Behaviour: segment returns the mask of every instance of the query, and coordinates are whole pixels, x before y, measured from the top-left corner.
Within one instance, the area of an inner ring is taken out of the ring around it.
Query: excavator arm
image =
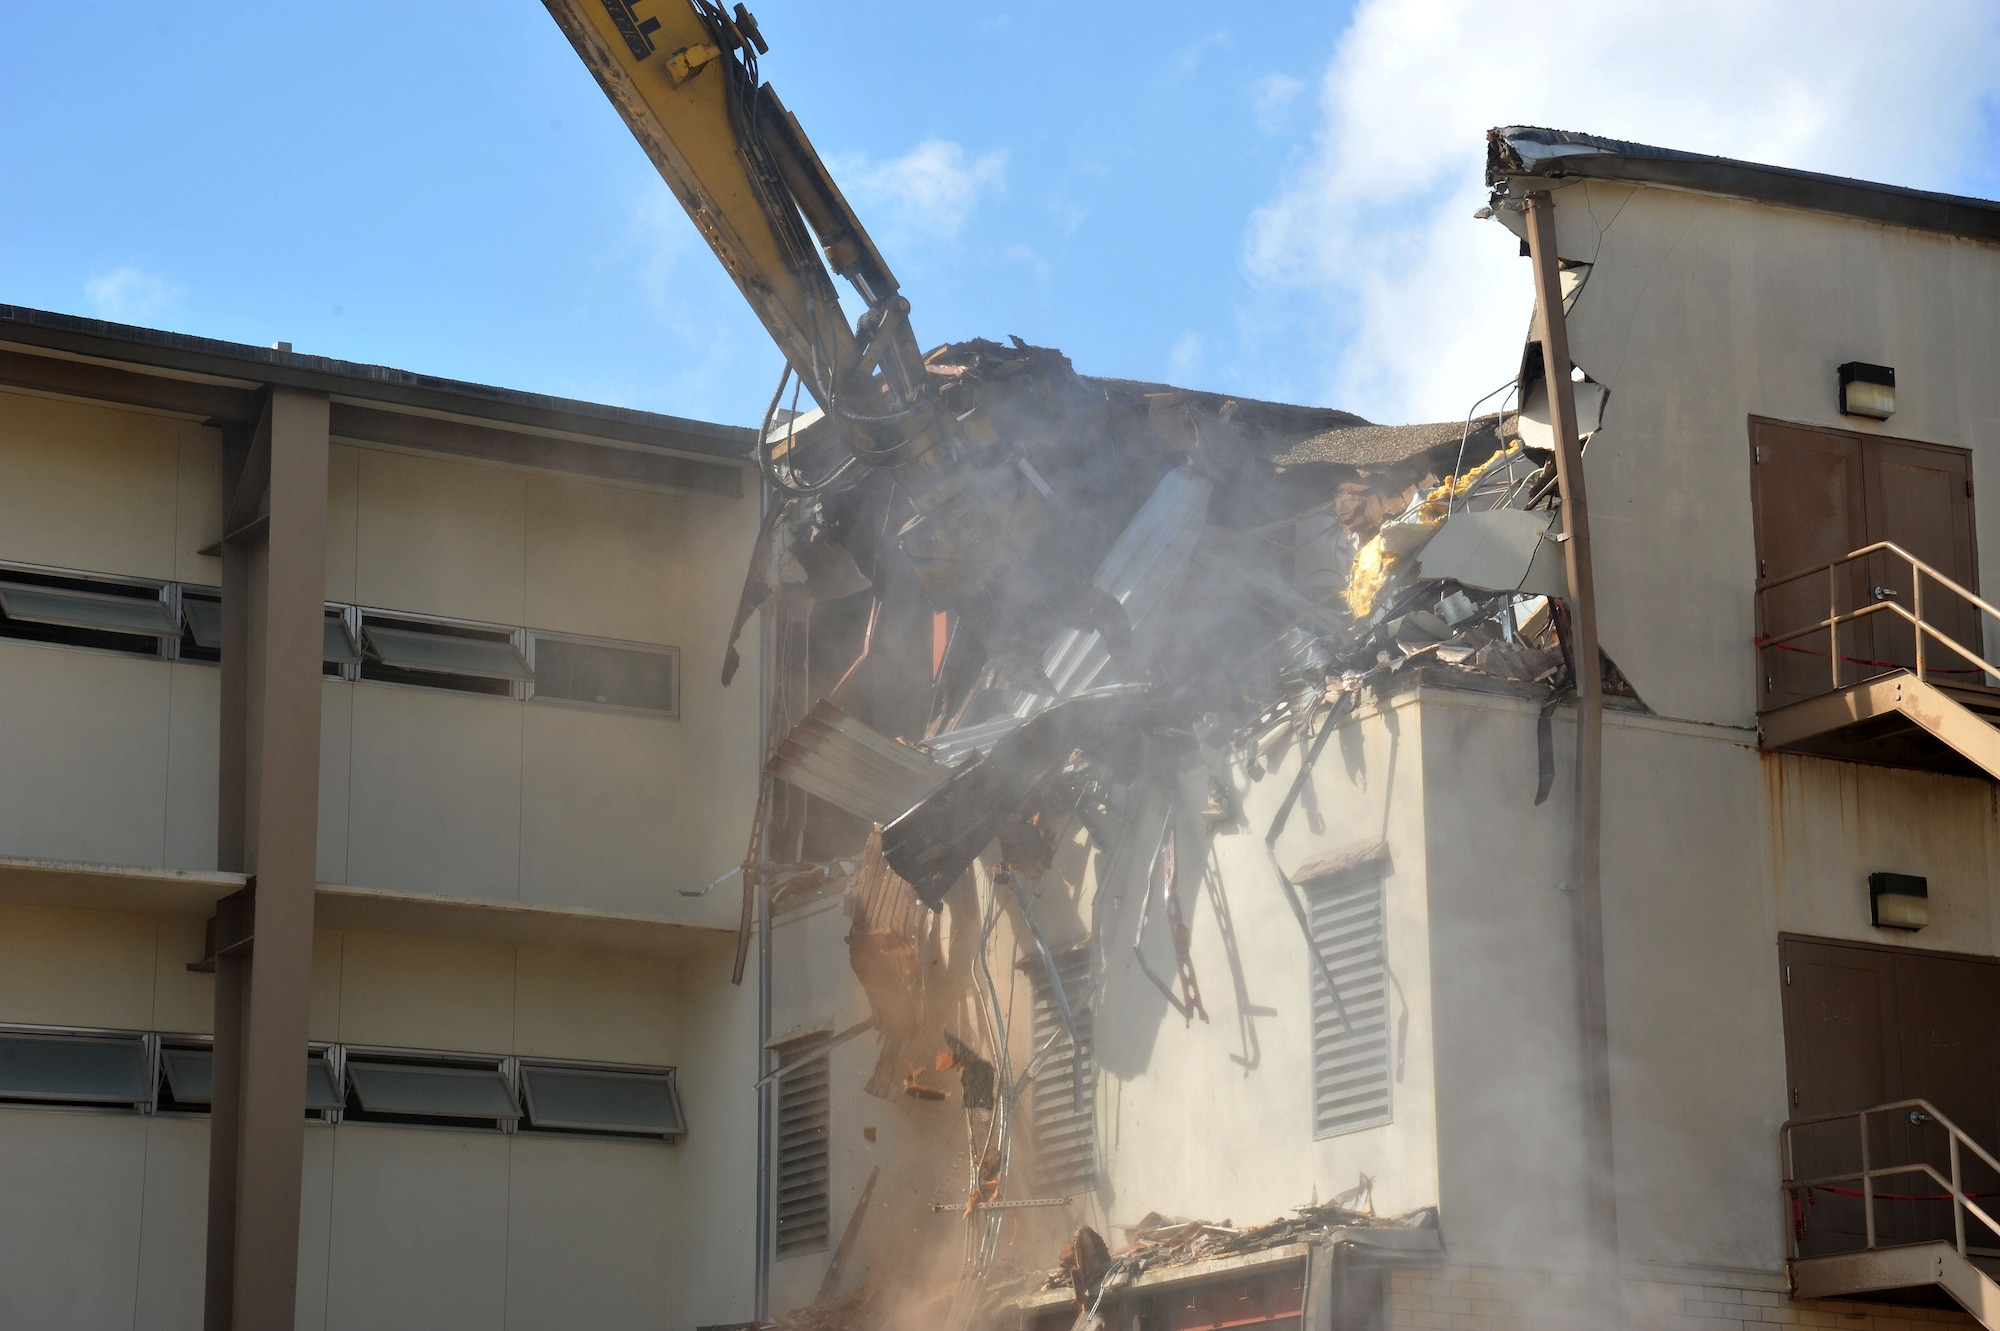
[[[1126,630],[1120,606],[1090,584],[1091,561],[1075,558],[1076,536],[1046,475],[1080,475],[1096,441],[1062,414],[1073,405],[1086,414],[1096,400],[1057,353],[972,342],[921,354],[897,280],[793,117],[757,71],[766,40],[742,3],[727,14],[714,0],[543,0],[819,406],[819,411],[760,431],[761,462],[784,504],[768,534],[809,560],[808,545],[840,542],[825,506],[853,502],[856,486],[877,497],[882,528],[895,511],[908,514],[893,530],[935,609],[956,614],[982,647],[997,682],[1041,693],[1055,692],[1042,662],[1058,626],[1095,627],[1117,642]],[[1026,367],[1026,356],[1058,360],[1077,403],[1055,404],[1006,377]],[[866,307],[851,327],[836,297],[835,277],[850,282]],[[738,631],[768,590],[756,565],[747,584]],[[889,472],[888,484],[861,484]]]
[[[757,57],[768,49],[754,19],[740,3],[731,15],[709,0],[546,0],[547,7],[805,385],[860,460],[910,462],[922,449],[909,446],[934,433],[934,403],[897,281],[794,119],[769,85],[758,82]],[[849,281],[867,308],[850,328],[834,288],[834,274]]]

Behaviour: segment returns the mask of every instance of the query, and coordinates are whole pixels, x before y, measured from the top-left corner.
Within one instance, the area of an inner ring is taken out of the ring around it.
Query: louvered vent
[[[827,1058],[822,1055],[787,1073],[779,1083],[776,1224],[776,1254],[781,1257],[824,1249],[829,1241],[829,1075]]]
[[[1372,876],[1328,883],[1309,893],[1309,915],[1313,942],[1338,986],[1340,1004],[1334,1002],[1319,966],[1309,964],[1313,1007],[1314,1136],[1326,1136],[1385,1122],[1392,1116],[1384,923],[1384,897],[1382,879]]]
[[[1082,1050],[1073,1049],[1045,973],[1034,963],[1033,1041],[1037,1050],[1055,1040],[1032,1089],[1032,1115],[1037,1165],[1037,1189],[1043,1196],[1080,1195],[1096,1189],[1095,1115],[1095,1069],[1092,1012],[1088,996],[1090,971],[1088,951],[1078,950],[1056,957],[1057,969],[1072,1012]],[[1074,1097],[1074,1072],[1080,1052],[1083,1074],[1082,1108],[1078,1109]]]

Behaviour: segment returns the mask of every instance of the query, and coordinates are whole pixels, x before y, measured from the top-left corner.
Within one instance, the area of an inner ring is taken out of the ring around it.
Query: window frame
[[[524,692],[525,699],[552,706],[678,721],[682,714],[683,681],[681,651],[677,646],[634,642],[597,636],[530,628],[526,630],[525,655],[530,669],[537,678],[528,682]],[[668,710],[541,695],[536,686],[539,676],[536,654],[537,644],[541,639],[664,657],[671,659],[673,675],[673,707]]]
[[[130,1029],[23,1023],[0,1023],[0,1036],[16,1036],[66,1038],[102,1041],[138,1041],[142,1061],[141,1096],[131,1100],[96,1097],[48,1098],[8,1095],[0,1098],[0,1108],[71,1112],[150,1113],[156,1097],[159,1074],[159,1037],[154,1033]]]
[[[687,1114],[679,1091],[677,1067],[621,1064],[599,1061],[528,1057],[516,1057],[517,1093],[523,1112],[516,1131],[523,1135],[577,1137],[676,1144],[687,1131]],[[677,1131],[655,1132],[634,1129],[543,1126],[535,1120],[529,1087],[529,1073],[538,1069],[665,1079],[679,1126]]]
[[[28,562],[0,560],[0,581],[5,581],[9,573],[150,590],[167,610],[177,630],[183,627],[180,599],[181,584],[174,581],[42,565]],[[95,630],[108,635],[150,639],[155,645],[151,651],[115,646],[55,641],[26,637],[0,636],[0,642],[19,642],[27,645],[116,656],[128,659],[173,661],[179,659],[180,631],[170,636],[162,634],[126,633],[116,630]],[[51,588],[54,592],[71,589]]]
[[[515,1134],[524,1112],[519,1086],[518,1060],[515,1056],[393,1047],[340,1044],[340,1075],[337,1087],[343,1098],[340,1122],[462,1132]],[[470,1116],[365,1109],[353,1073],[356,1064],[406,1067],[421,1071],[493,1072],[501,1080],[517,1113],[513,1118]]]

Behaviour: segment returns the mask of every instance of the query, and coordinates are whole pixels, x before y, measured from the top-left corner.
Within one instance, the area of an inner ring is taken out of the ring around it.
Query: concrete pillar
[[[219,865],[249,875],[250,886],[219,904],[215,926],[216,998],[205,1324],[208,1331],[276,1331],[293,1326],[303,1154],[305,1069],[312,962],[323,641],[329,406],[324,396],[274,387],[247,448],[233,448],[225,498]]]

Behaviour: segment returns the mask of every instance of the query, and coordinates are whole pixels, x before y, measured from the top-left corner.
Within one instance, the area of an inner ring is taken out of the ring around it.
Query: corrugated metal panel
[[[895,819],[939,786],[950,772],[922,751],[879,732],[852,717],[833,703],[822,700],[790,733],[771,762],[772,774],[867,821],[885,824]]]
[[[1182,582],[1188,561],[1204,527],[1212,485],[1183,466],[1166,474],[1103,560],[1092,582],[1119,599],[1133,634],[1133,647],[1120,673],[1129,677],[1159,643],[1148,631],[1152,617]],[[1111,663],[1110,653],[1095,630],[1068,629],[1057,635],[1045,658],[1044,671],[1057,689],[1057,697],[1067,697],[1092,686]],[[1047,706],[1053,699],[1028,697],[1016,706],[1015,715],[1025,717]]]
[[[1340,1002],[1337,1007],[1318,966],[1309,967],[1313,1018],[1314,1135],[1325,1136],[1387,1121],[1392,1116],[1383,882],[1377,874],[1327,882],[1309,893],[1309,917],[1312,940],[1337,984]]]
[[[971,752],[985,753],[1002,737],[1054,703],[1097,685],[1117,682],[1113,677],[1143,678],[1142,668],[1162,643],[1157,614],[1184,582],[1188,562],[1203,530],[1212,486],[1186,466],[1168,472],[1101,562],[1092,582],[1121,602],[1134,641],[1113,671],[1110,654],[1096,630],[1065,628],[1053,637],[1042,665],[1056,691],[1056,695],[1020,694],[1009,714],[930,738],[924,746],[943,763],[954,764]]]
[[[776,1183],[776,1252],[779,1257],[826,1248],[829,1235],[829,1062],[824,1055],[803,1064],[780,1081]]]
[[[945,732],[922,741],[922,746],[940,762],[948,766],[954,766],[972,753],[986,754],[1001,739],[1025,723],[1021,717],[1008,713],[993,719]]]
[[[1037,1050],[1054,1037],[1048,1058],[1037,1076],[1030,1095],[1036,1158],[1037,1191],[1044,1196],[1077,1195],[1094,1191],[1096,1185],[1094,1040],[1092,1006],[1087,996],[1090,978],[1088,950],[1079,949],[1056,957],[1056,967],[1076,1025],[1082,1063],[1084,1093],[1080,1112],[1075,1106],[1073,1070],[1080,1053],[1071,1044],[1049,986],[1038,965],[1034,970],[1033,1039]]]

